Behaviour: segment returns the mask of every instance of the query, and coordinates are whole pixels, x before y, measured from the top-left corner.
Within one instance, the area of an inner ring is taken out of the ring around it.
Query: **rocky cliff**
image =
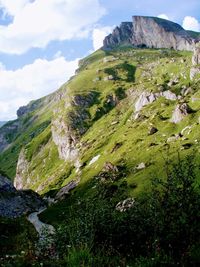
[[[106,49],[110,49],[116,46],[121,45],[131,45],[135,47],[161,48],[172,48],[176,50],[187,50],[192,51],[195,41],[197,40],[191,32],[185,30],[179,25],[173,22],[155,17],[133,16],[132,22],[123,22],[120,26],[115,28],[112,34],[111,34],[105,38],[103,47],[106,51]]]

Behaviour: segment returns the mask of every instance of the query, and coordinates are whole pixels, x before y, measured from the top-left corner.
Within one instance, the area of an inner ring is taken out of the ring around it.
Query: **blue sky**
[[[78,60],[101,46],[104,36],[111,32],[113,27],[120,24],[123,21],[131,21],[131,15],[139,15],[160,16],[179,23],[187,29],[200,30],[200,0],[158,0],[81,0],[0,0],[0,120],[7,120],[16,118],[16,111],[19,106],[27,104],[30,100],[38,98],[54,91],[72,75],[77,67]]]

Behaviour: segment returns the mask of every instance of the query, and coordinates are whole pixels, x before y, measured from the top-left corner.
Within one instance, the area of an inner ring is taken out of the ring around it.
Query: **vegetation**
[[[24,149],[29,178],[32,190],[38,190],[45,196],[55,196],[59,189],[80,176],[80,183],[66,199],[51,206],[40,215],[41,220],[55,226],[57,232],[55,241],[59,259],[39,257],[31,253],[33,244],[37,241],[37,236],[33,234],[29,224],[24,222],[23,218],[13,222],[2,220],[0,224],[2,237],[5,228],[16,230],[12,237],[8,236],[8,242],[2,251],[4,267],[17,262],[17,258],[6,260],[3,252],[20,255],[20,250],[25,251],[26,257],[19,257],[19,265],[52,266],[153,266],[198,266],[200,262],[199,198],[200,194],[199,181],[199,147],[200,141],[199,136],[200,98],[199,83],[197,79],[190,81],[189,72],[191,65],[191,53],[169,50],[119,48],[112,51],[97,51],[81,61],[77,75],[55,93],[35,103],[31,102],[31,111],[17,120],[20,126],[17,133],[8,133],[9,147],[0,156],[0,171],[5,175],[14,178],[18,156],[22,148]],[[58,148],[53,141],[52,132],[52,122],[56,119],[67,125],[76,137],[81,166],[78,171],[72,163],[59,158]],[[144,106],[136,118],[134,104],[143,92],[158,93],[168,90],[180,97],[170,101],[161,96],[149,105]],[[176,106],[184,101],[194,111],[177,124],[171,123],[172,114]],[[115,206],[127,199],[132,199],[134,205],[121,213]],[[27,246],[15,241],[16,247],[9,246],[13,239],[18,240],[18,234],[32,243]],[[117,172],[105,171],[105,166],[108,162],[117,168]],[[184,88],[190,88],[190,92],[184,96],[183,92]],[[155,133],[149,134],[152,127],[158,129]],[[79,97],[81,102],[77,104],[75,97]],[[11,126],[17,121],[6,124]]]

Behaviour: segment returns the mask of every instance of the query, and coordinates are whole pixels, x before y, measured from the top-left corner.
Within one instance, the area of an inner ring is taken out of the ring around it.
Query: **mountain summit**
[[[194,32],[184,30],[180,25],[171,21],[156,17],[136,16],[132,16],[132,22],[122,22],[120,26],[115,28],[112,33],[105,38],[103,47],[105,50],[110,49],[119,45],[132,45],[135,47],[160,48],[166,48],[178,50],[185,50],[192,51],[195,42],[197,42],[200,35]]]

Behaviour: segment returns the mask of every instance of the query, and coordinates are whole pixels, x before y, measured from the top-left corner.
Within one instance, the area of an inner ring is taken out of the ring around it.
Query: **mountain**
[[[0,256],[3,263],[24,265],[37,264],[38,260],[49,266],[159,266],[163,265],[170,266],[199,266],[199,206],[199,178],[200,172],[199,167],[200,92],[199,88],[200,70],[200,50],[193,33],[186,32],[176,24],[155,18],[135,17],[136,24],[134,29],[140,29],[132,35],[132,23],[126,23],[104,40],[104,49],[99,50],[80,61],[76,75],[54,93],[19,108],[16,120],[8,122],[0,129],[0,172],[12,190],[15,184],[14,195],[19,197],[30,189],[38,193],[50,204],[43,212],[37,207],[29,216],[37,227],[42,225],[53,226],[56,230],[56,234],[52,236],[41,235],[41,228],[37,233],[24,216],[19,216],[13,221],[4,216],[0,217]],[[155,49],[160,43],[167,43],[165,48]],[[131,46],[134,35],[137,45]],[[176,46],[177,50],[171,49],[171,42]],[[25,215],[33,211],[32,207]],[[139,43],[139,36],[144,39]]]
[[[103,49],[111,49],[119,45],[131,45],[135,47],[161,48],[166,48],[178,50],[187,50],[192,51],[194,43],[199,40],[200,34],[189,31],[184,30],[181,26],[176,23],[163,19],[155,17],[133,16],[132,22],[123,22],[120,26],[115,28],[111,34],[105,38]]]
[[[1,127],[7,122],[4,121],[0,121],[0,127]]]

